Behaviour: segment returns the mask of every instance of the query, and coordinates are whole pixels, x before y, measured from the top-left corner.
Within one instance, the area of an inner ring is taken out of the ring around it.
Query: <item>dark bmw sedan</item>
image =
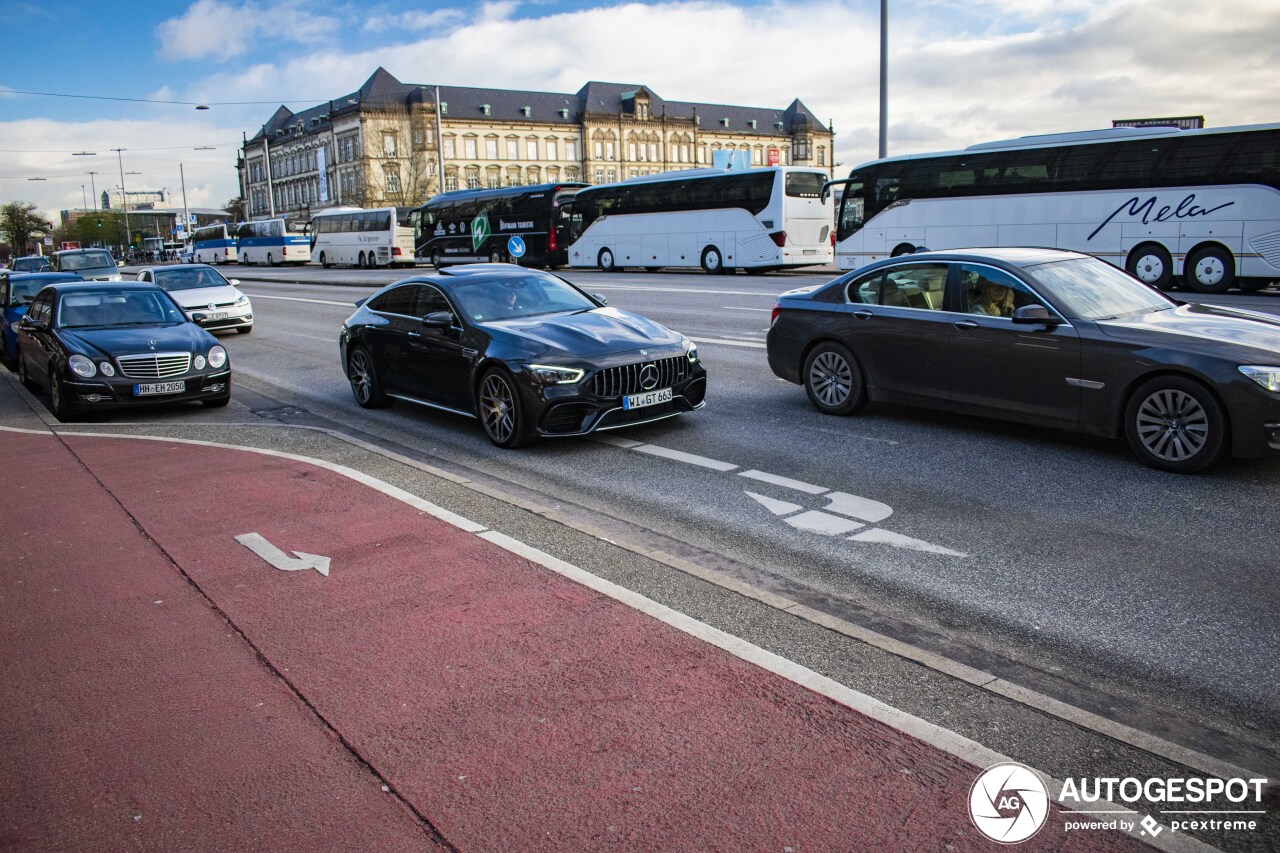
[[[225,406],[230,400],[231,372],[227,353],[208,332],[189,320],[170,296],[154,284],[122,282],[53,283],[41,289],[18,324],[18,372],[22,383],[33,392],[48,389],[53,415],[64,421],[86,412],[121,406],[197,400],[211,407]]]
[[[639,315],[607,307],[603,298],[586,294],[558,276],[511,265],[489,264],[446,268],[441,274],[408,279],[389,286],[362,303],[345,323],[340,338],[342,364],[359,405],[371,408],[399,399],[478,418],[490,440],[502,447],[518,447],[540,436],[573,436],[660,420],[703,407],[706,378],[696,347],[689,339]]]
[[[1251,458],[1280,452],[1280,318],[1256,312],[1174,301],[1107,263],[1083,254],[1046,249],[978,249],[919,253],[875,262],[825,285],[783,293],[775,307],[767,342],[770,367],[777,376],[804,386],[813,405],[825,414],[850,415],[871,400],[920,405],[1126,439],[1137,456],[1152,467],[1177,472],[1201,471],[1227,453]]]

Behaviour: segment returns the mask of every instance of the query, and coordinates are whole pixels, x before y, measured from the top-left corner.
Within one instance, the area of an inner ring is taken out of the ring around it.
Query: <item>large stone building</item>
[[[282,216],[304,220],[318,210],[335,206],[417,205],[441,191],[567,181],[602,183],[663,171],[711,165],[718,150],[747,152],[753,165],[806,165],[831,170],[833,134],[799,99],[782,109],[666,101],[645,86],[590,82],[575,94],[438,86],[403,84],[380,67],[358,91],[295,114],[282,105],[256,135],[246,140],[239,165],[241,189],[250,219]]]

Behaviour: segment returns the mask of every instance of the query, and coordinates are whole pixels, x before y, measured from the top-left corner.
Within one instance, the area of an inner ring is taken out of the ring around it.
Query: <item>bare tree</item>
[[[0,207],[0,231],[13,248],[14,253],[26,253],[34,235],[52,230],[50,223],[35,213],[37,205],[27,202],[15,201]]]

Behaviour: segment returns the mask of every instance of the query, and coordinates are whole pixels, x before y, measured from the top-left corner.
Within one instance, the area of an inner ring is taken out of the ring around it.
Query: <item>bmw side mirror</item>
[[[602,306],[606,306],[609,304],[607,299],[604,295],[596,293],[591,294],[592,298],[598,302]]]
[[[1060,324],[1060,320],[1043,305],[1026,305],[1015,309],[1011,319],[1014,324],[1055,326]]]
[[[422,325],[435,328],[450,328],[453,324],[453,316],[451,312],[447,311],[437,311],[429,314],[422,318]]]

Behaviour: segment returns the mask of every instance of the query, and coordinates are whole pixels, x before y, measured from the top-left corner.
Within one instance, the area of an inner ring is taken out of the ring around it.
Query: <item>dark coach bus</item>
[[[557,183],[531,186],[453,191],[437,195],[413,212],[415,232],[415,255],[419,262],[429,262],[437,268],[445,265],[481,261],[517,263],[526,266],[555,268],[565,264],[568,220],[563,206],[585,183]]]

